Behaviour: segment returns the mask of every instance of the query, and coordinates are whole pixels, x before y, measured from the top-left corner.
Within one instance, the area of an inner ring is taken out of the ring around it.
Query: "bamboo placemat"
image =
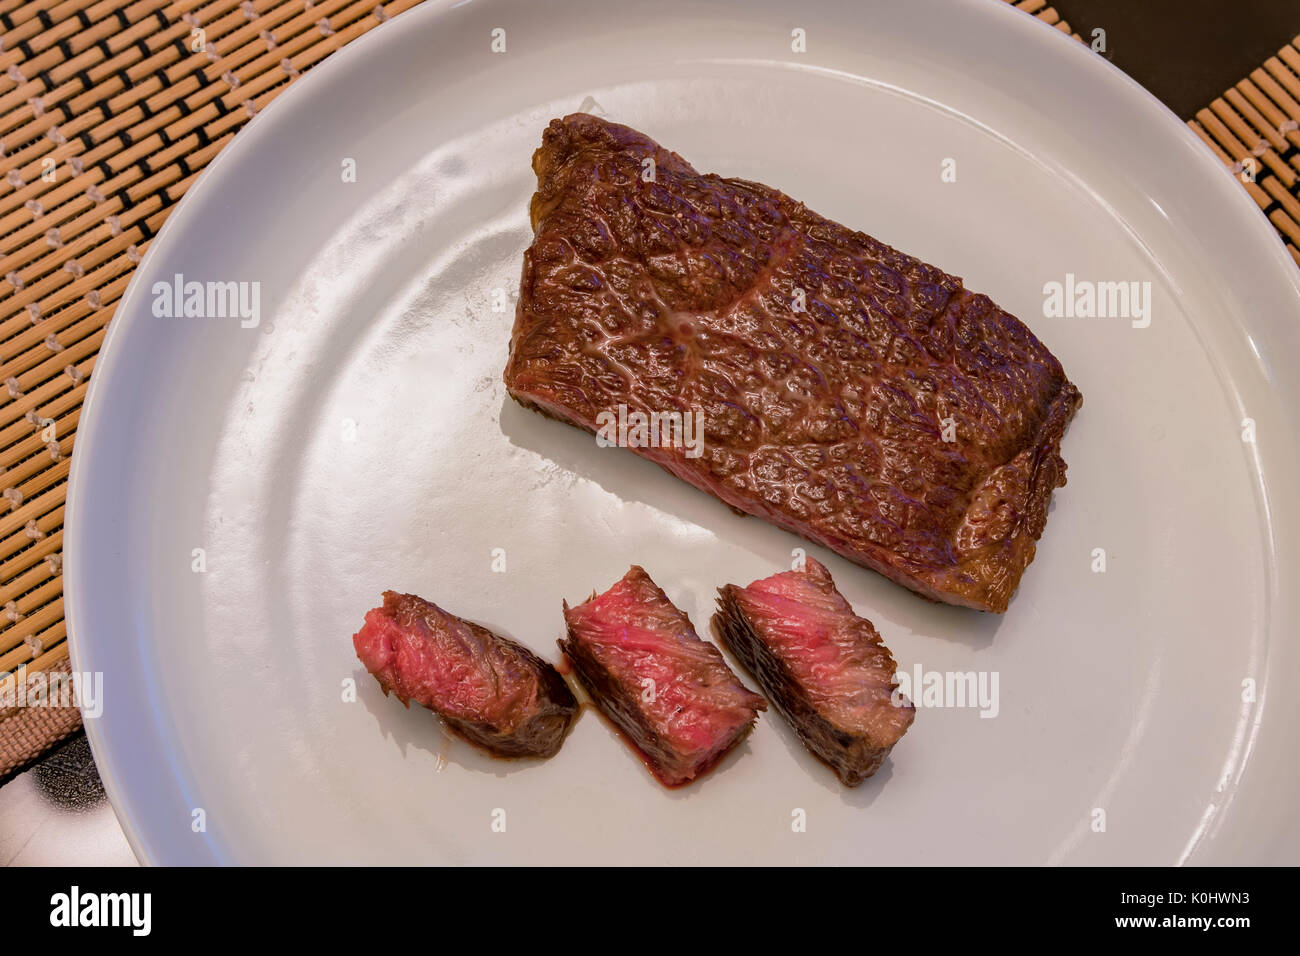
[[[73,707],[3,705],[25,693],[14,685],[20,673],[31,688],[69,667],[62,598],[61,547],[67,482],[80,408],[105,331],[136,264],[172,208],[206,165],[254,114],[326,55],[419,2],[415,0],[178,0],[98,0],[0,0],[0,289],[0,627],[0,674],[12,674],[0,682],[0,780],[80,727],[80,713]]]
[[[1199,110],[1189,125],[1235,175],[1282,236],[1291,255],[1300,265],[1300,35],[1262,65],[1211,103],[1209,107]]]
[[[80,408],[108,322],[145,248],[202,169],[252,116],[323,57],[420,0],[178,0],[139,0],[124,6],[114,0],[0,0],[0,331],[0,674],[23,671],[28,687],[69,669],[62,597],[61,552],[66,487]],[[1300,48],[1292,44],[1197,116],[1192,125],[1231,169],[1243,169],[1249,157],[1258,161],[1256,181],[1245,185],[1300,257],[1300,206],[1297,195]],[[0,781],[81,726],[75,707],[3,707],[3,701],[17,692],[14,676],[0,680]],[[1078,38],[1046,0],[1007,0],[1020,9]]]

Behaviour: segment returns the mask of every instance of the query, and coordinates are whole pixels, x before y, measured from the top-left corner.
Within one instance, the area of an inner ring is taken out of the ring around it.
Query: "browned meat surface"
[[[387,694],[391,691],[408,707],[410,699],[436,712],[457,735],[501,757],[550,756],[558,751],[578,711],[577,701],[555,668],[518,643],[450,614],[418,596],[385,591],[383,604],[367,613],[364,625],[352,640],[358,657]]]
[[[871,622],[857,615],[836,588],[826,567],[808,557],[804,571],[785,571],[742,588],[731,584],[721,588],[713,626],[730,652],[741,662],[812,753],[828,764],[846,786],[856,786],[875,772],[914,720],[914,705],[897,692],[895,661]]]
[[[563,606],[569,636],[559,642],[577,677],[599,709],[625,735],[654,775],[667,786],[680,786],[704,774],[751,731],[759,710],[766,710],[766,702],[739,683],[715,645],[699,638],[686,614],[679,610],[641,568],[635,566],[607,591],[575,607]]]
[[[756,183],[697,173],[686,161],[636,131],[582,113],[551,122],[532,161],[539,185],[530,205],[535,238],[525,257],[505,382],[515,400],[594,433],[600,416],[624,405],[630,413],[697,412],[704,416],[704,454],[692,457],[684,447],[641,447],[636,452],[736,508],[830,547],[933,600],[1004,612],[1044,528],[1050,494],[1066,480],[1058,444],[1081,399],[1057,360],[1025,325],[953,276],[817,214],[777,190]]]

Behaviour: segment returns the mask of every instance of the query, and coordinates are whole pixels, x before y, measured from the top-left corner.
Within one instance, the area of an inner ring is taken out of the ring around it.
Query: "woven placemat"
[[[0,781],[81,726],[76,707],[6,705],[7,700],[32,700],[30,690],[69,668],[62,598],[61,553],[65,494],[80,407],[107,324],[144,249],[201,170],[254,114],[323,57],[421,0],[216,0],[212,2],[0,0],[0,293],[0,649],[0,703]],[[1296,200],[1300,52],[1292,45],[1202,113],[1192,125],[1235,171],[1256,159],[1258,175],[1246,187],[1295,249],[1300,240],[1300,205]],[[1046,0],[1006,1],[1078,38]]]
[[[1296,37],[1265,63],[1213,101],[1208,108],[1199,110],[1189,125],[1236,176],[1282,236],[1291,255],[1300,265],[1300,36]]]
[[[116,0],[0,0],[0,291],[0,595],[0,674],[12,675],[0,680],[0,780],[81,726],[75,706],[13,706],[69,666],[62,598],[61,551],[66,487],[80,408],[107,325],[144,249],[202,169],[260,109],[326,55],[419,2],[415,0],[231,0],[121,3]]]

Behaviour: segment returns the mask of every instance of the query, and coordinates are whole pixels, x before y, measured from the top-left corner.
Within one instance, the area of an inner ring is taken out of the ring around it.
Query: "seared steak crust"
[[[559,750],[579,708],[576,698],[555,668],[520,644],[453,615],[418,596],[387,591],[383,605],[368,612],[363,627],[352,639],[359,659],[388,695],[391,691],[408,707],[411,699],[437,713],[455,734],[501,757],[550,757]]]
[[[828,764],[846,786],[857,786],[874,773],[914,720],[915,706],[897,691],[895,661],[871,622],[857,615],[835,587],[828,570],[809,557],[804,570],[784,572],[741,588],[731,584],[719,589],[718,610],[713,619],[714,629],[731,654],[748,670],[763,691],[798,734],[810,752]]]
[[[630,412],[694,411],[704,416],[704,454],[690,458],[682,447],[636,448],[638,453],[731,506],[830,547],[933,600],[1004,612],[1043,530],[1051,491],[1066,482],[1059,441],[1082,399],[1057,360],[1021,322],[947,273],[815,213],[774,188],[701,173],[639,132],[582,113],[551,121],[532,162],[539,182],[530,209],[535,238],[524,258],[517,314],[504,378],[511,396],[528,406],[594,433],[599,415],[625,405]]]
[[[666,786],[681,786],[704,774],[749,733],[766,702],[741,684],[714,645],[699,638],[685,613],[677,609],[643,569],[634,565],[623,579],[602,594],[572,608],[563,604],[568,636],[558,642],[576,676],[593,701],[639,753],[649,770]]]

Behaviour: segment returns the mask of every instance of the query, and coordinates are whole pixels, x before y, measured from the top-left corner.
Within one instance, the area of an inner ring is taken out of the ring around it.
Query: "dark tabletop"
[[[1057,0],[1052,4],[1078,35],[1090,42],[1096,29],[1104,29],[1107,48],[1105,56],[1157,96],[1179,116],[1186,121],[1300,33],[1300,0]]]

